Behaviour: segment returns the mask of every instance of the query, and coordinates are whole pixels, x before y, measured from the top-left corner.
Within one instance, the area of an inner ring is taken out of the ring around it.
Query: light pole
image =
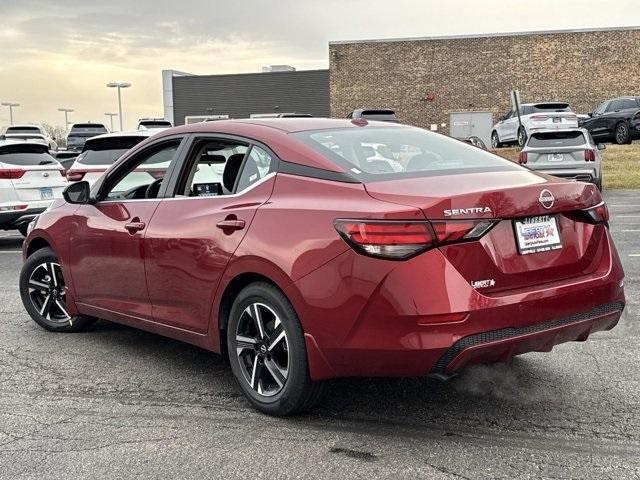
[[[106,86],[110,88],[117,88],[118,96],[119,119],[120,127],[120,131],[124,130],[123,129],[122,105],[121,98],[121,88],[127,88],[131,86],[131,84],[126,82],[109,82]]]
[[[68,114],[74,112],[74,109],[68,108],[58,108],[58,111],[64,112],[65,116],[65,132],[68,128],[69,123],[68,120]]]
[[[113,131],[113,118],[114,116],[118,116],[118,113],[105,113],[104,115],[109,117],[110,121],[110,131]]]
[[[12,125],[14,124],[13,117],[13,108],[15,107],[19,107],[20,105],[19,103],[7,102],[2,102],[1,105],[9,107],[10,119],[10,124]]]

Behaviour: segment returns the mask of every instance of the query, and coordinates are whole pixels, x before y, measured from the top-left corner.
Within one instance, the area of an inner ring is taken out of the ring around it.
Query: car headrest
[[[245,154],[238,153],[230,156],[226,163],[223,174],[223,184],[226,189],[231,192],[233,189],[245,155]]]
[[[417,171],[429,169],[431,164],[440,160],[435,154],[429,153],[421,153],[423,154],[418,154],[412,157],[407,164],[406,171]]]
[[[254,159],[250,156],[246,162],[238,183],[237,191],[241,191],[250,185],[255,182],[260,178],[260,174],[258,168]]]

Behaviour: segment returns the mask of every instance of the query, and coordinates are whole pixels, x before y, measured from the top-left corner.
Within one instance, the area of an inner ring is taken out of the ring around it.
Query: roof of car
[[[48,145],[37,142],[27,141],[28,140],[8,139],[0,139],[0,148],[12,145],[18,145],[39,146],[44,147],[44,151],[48,151]]]
[[[146,138],[154,135],[162,131],[162,129],[157,129],[153,130],[136,130],[115,132],[102,134],[91,137],[86,140],[93,142],[97,140],[108,138],[127,137],[132,137],[137,136]]]

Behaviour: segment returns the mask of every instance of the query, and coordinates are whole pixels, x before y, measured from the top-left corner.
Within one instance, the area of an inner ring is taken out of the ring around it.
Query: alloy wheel
[[[29,277],[28,284],[28,289],[29,297],[33,306],[42,317],[50,321],[57,323],[66,323],[71,321],[71,317],[68,315],[65,302],[66,290],[61,268],[59,264],[54,262],[46,262],[40,264],[34,268]]]
[[[235,340],[236,352],[244,379],[254,391],[263,396],[270,397],[279,393],[285,386],[289,373],[289,346],[286,332],[283,323],[273,309],[263,303],[256,302],[249,305],[242,313],[237,326]]]
[[[491,138],[491,144],[493,149],[494,149],[498,148],[499,144],[499,139],[497,133],[494,132]]]
[[[617,126],[616,131],[616,140],[618,144],[622,144],[626,142],[628,133],[627,130],[627,126],[623,123],[621,123]]]
[[[524,129],[520,129],[518,133],[518,143],[520,147],[524,147],[524,146],[526,142],[526,133]]]

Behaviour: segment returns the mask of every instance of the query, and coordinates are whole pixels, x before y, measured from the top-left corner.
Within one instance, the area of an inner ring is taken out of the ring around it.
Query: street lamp
[[[20,105],[19,103],[7,102],[2,102],[1,105],[9,107],[10,119],[10,124],[12,125],[14,124],[13,117],[13,108],[15,107],[19,107]]]
[[[64,112],[65,116],[65,132],[68,128],[69,123],[68,120],[68,114],[75,111],[73,110],[75,109],[67,108],[58,108],[58,111]]]
[[[132,84],[125,82],[109,82],[106,86],[110,88],[117,88],[118,96],[119,118],[120,127],[120,131],[124,130],[123,129],[122,109],[121,94],[121,89],[130,87]]]
[[[110,131],[113,131],[113,118],[114,116],[118,116],[118,113],[105,113],[104,115],[109,117],[110,119]]]

